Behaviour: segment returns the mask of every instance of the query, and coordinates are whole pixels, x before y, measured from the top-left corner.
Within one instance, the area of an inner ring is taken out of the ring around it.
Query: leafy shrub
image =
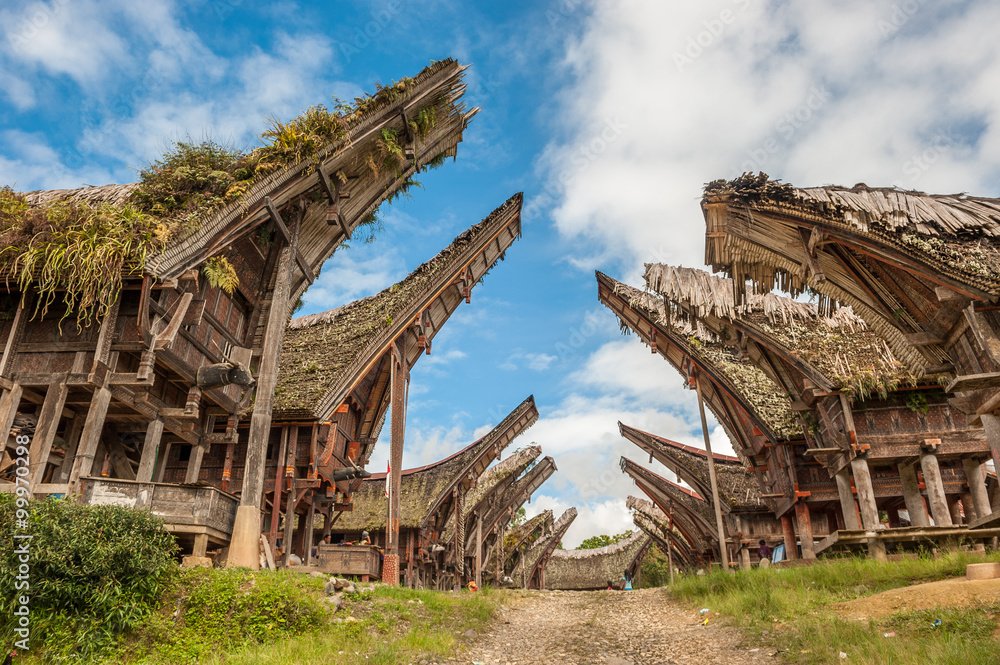
[[[88,506],[65,500],[47,499],[31,502],[30,507],[30,607],[32,651],[40,648],[46,660],[54,662],[106,662],[106,655],[114,650],[121,637],[138,626],[152,614],[178,569],[174,559],[176,544],[159,519],[145,511],[113,506]],[[0,597],[0,638],[10,645],[15,625],[12,619],[17,597],[13,584],[19,560],[11,547],[0,553],[0,578],[3,591]],[[7,535],[13,533],[15,526],[14,501],[12,495],[0,495],[0,526]]]
[[[203,269],[203,273],[211,286],[221,289],[231,295],[239,285],[239,278],[235,268],[227,258],[223,256],[215,256],[206,260]]]

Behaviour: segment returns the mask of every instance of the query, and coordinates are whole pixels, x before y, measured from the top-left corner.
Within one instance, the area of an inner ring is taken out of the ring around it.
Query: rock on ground
[[[707,627],[697,612],[677,604],[663,589],[646,589],[628,592],[610,591],[580,592],[545,591],[522,593],[501,611],[488,631],[470,644],[466,652],[452,663],[495,665],[588,664],[622,665],[715,664],[740,665],[760,662],[762,652],[743,643],[742,636],[735,629],[715,624],[712,614]]]

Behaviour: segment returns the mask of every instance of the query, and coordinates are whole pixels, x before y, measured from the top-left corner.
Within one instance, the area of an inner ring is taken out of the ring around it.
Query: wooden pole
[[[279,440],[279,449],[276,467],[277,467],[272,498],[272,506],[269,529],[269,544],[271,548],[275,548],[278,533],[281,511],[281,505],[283,494],[285,471],[283,463],[285,459],[288,440],[289,427],[284,427],[280,429]]]
[[[814,539],[810,513],[807,502],[800,500],[795,505],[795,513],[802,552],[802,558],[807,560],[816,558],[814,546]]]
[[[985,465],[981,460],[966,458],[963,462],[963,468],[970,491],[970,498],[973,509],[979,519],[991,513],[991,508],[986,485],[986,472]]]
[[[155,466],[161,438],[164,427],[164,420],[157,418],[148,423],[146,431],[138,469],[137,468],[136,480],[142,482],[151,482]]]
[[[482,539],[482,525],[481,516],[478,512],[475,517],[476,521],[476,544],[475,567],[475,582],[477,587],[481,587],[482,583],[482,548],[483,544]]]
[[[785,546],[785,558],[788,560],[795,560],[799,559],[798,549],[792,519],[788,514],[781,516],[782,533]]]
[[[934,453],[925,451],[920,455],[920,462],[923,473],[928,501],[930,505],[931,513],[936,526],[953,526],[952,520],[937,458]]]
[[[292,275],[292,259],[297,250],[298,235],[300,223],[296,223],[290,242],[279,250],[274,289],[272,293],[263,340],[261,358],[256,385],[254,406],[251,417],[241,496],[231,539],[227,567],[242,567],[259,570],[260,560],[261,511],[267,450],[270,435],[273,395],[278,376],[278,362],[290,308],[289,304]]]
[[[69,389],[63,379],[48,386],[39,415],[35,433],[30,446],[29,457],[30,479],[33,485],[42,484],[52,446],[56,435]],[[7,433],[2,433],[5,440]]]
[[[695,374],[694,376],[703,436],[707,453],[709,474],[712,496],[712,501],[714,509],[719,540],[720,554],[720,560],[723,570],[729,570],[729,560],[720,500],[718,490],[717,480],[714,457],[712,451],[699,375]]]
[[[385,584],[399,585],[399,539],[401,471],[405,430],[405,422],[407,370],[401,349],[394,343],[390,352],[390,388],[391,420],[390,465],[388,515],[385,552],[383,564],[382,580]]]
[[[851,488],[850,473],[849,469],[845,467],[838,472],[835,476],[845,528],[849,530],[861,530],[861,524],[858,515],[858,511]]]
[[[911,526],[920,527],[929,526],[929,520],[925,503],[920,493],[915,465],[911,463],[899,463],[897,467],[901,482],[904,499]]]
[[[73,470],[70,476],[69,484],[72,492],[77,489],[81,478],[89,476],[92,472],[94,460],[103,430],[104,422],[111,400],[111,390],[105,386],[101,386],[94,392],[89,406]]]
[[[669,582],[672,587],[674,580],[673,556],[672,558],[674,533],[673,532],[673,506],[671,501],[668,514],[668,523],[667,552],[668,560]]]

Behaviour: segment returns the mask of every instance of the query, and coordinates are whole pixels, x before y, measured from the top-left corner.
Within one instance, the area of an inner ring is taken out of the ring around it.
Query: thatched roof
[[[566,550],[558,549],[553,552],[546,568],[546,588],[570,590],[604,589],[608,581],[618,582],[626,568],[630,570],[650,545],[649,536],[641,530],[637,530],[626,539],[614,544],[600,548],[583,550]]]
[[[481,478],[484,470],[519,433],[535,422],[538,416],[533,397],[529,396],[497,426],[484,436],[448,457],[435,463],[401,472],[400,509],[400,528],[415,528],[423,526],[429,515],[447,500],[455,486],[465,479]],[[335,525],[335,530],[342,532],[354,532],[364,530],[384,530],[387,519],[387,500],[385,496],[385,473],[377,473],[362,481],[360,488],[353,493],[353,510],[344,513]]]
[[[694,532],[687,535],[693,537],[695,533],[702,533],[717,540],[717,534],[715,530],[715,519],[713,509],[705,499],[695,491],[680,485],[623,456],[620,461],[621,469],[633,479],[641,490],[662,509],[672,507],[676,509],[675,515],[681,512],[678,521],[688,522]]]
[[[849,389],[862,396],[875,392],[884,394],[901,384],[912,384],[915,378],[895,356],[884,338],[872,330],[848,305],[824,317],[814,303],[801,302],[772,293],[754,294],[749,289],[741,301],[736,302],[734,280],[713,275],[702,270],[658,264],[646,264],[645,276],[647,287],[665,298],[665,313],[673,324],[692,328],[707,317],[719,320],[724,325],[735,322],[756,332],[771,348],[777,348],[809,365],[826,378],[830,388]]]
[[[635,311],[658,327],[661,337],[668,337],[686,354],[713,368],[718,375],[727,381],[729,391],[739,396],[742,401],[776,437],[795,438],[801,435],[801,426],[791,409],[791,401],[786,392],[754,364],[717,340],[709,333],[697,326],[693,328],[677,320],[672,320],[664,305],[664,299],[618,281],[598,271],[597,280],[606,284]],[[634,331],[646,344],[649,331],[636,329],[634,325],[619,316],[622,332]],[[725,420],[724,414],[715,413],[720,422]]]
[[[563,538],[577,516],[577,510],[574,506],[564,511],[560,517],[551,524],[551,528],[539,536],[519,560],[512,572],[511,577],[516,583],[524,577],[530,579],[538,567],[546,564],[551,554],[560,545]]]
[[[627,496],[626,507],[632,511],[633,523],[643,531],[647,533],[664,553],[671,548],[681,556],[684,561],[691,561],[691,544],[687,542],[677,530],[671,530],[668,516],[650,501],[631,496]]]
[[[707,451],[686,445],[618,423],[622,436],[634,443],[669,468],[704,497],[711,497]],[[714,453],[715,467],[720,500],[724,511],[764,509],[757,481],[738,458]]]
[[[366,369],[413,320],[438,297],[442,289],[453,284],[457,277],[486,246],[496,241],[510,243],[516,234],[502,233],[513,225],[519,234],[522,195],[517,193],[482,221],[457,236],[450,245],[398,283],[377,294],[329,311],[292,320],[286,333],[281,355],[279,379],[275,390],[273,415],[276,419],[323,418],[343,400]],[[482,274],[502,258],[502,250],[488,266],[480,266]],[[434,326],[435,333],[444,321],[437,320]]]
[[[328,173],[344,167],[345,158],[357,145],[370,142],[387,120],[396,121],[402,108],[408,108],[412,114],[418,107],[439,106],[437,124],[453,137],[444,139],[440,136],[428,136],[420,150],[424,162],[452,150],[461,139],[461,131],[478,109],[468,112],[457,101],[466,89],[461,79],[466,68],[452,59],[444,59],[428,66],[414,77],[403,80],[391,90],[384,89],[360,102],[356,111],[341,118],[342,130],[334,140],[300,161],[288,164],[252,181],[245,191],[237,196],[228,197],[224,205],[207,207],[196,216],[197,224],[187,224],[180,233],[174,233],[159,252],[147,261],[147,272],[158,277],[173,276],[188,266],[197,265],[232,241],[231,234],[219,242],[220,233],[238,221],[241,227],[252,227],[268,216],[263,204],[265,197],[272,197],[279,208],[294,197],[320,189],[315,170],[315,162],[323,163]],[[34,206],[60,201],[120,205],[128,201],[137,184],[128,184],[32,192],[27,195],[28,202]],[[366,216],[383,200],[383,196],[357,213],[357,219]],[[310,261],[316,270],[332,249],[317,254],[318,261]],[[412,170],[407,168],[401,176],[401,183]]]
[[[474,513],[478,512],[482,516],[484,528],[487,532],[507,522],[522,504],[530,500],[532,494],[557,470],[553,457],[547,456],[537,460],[542,450],[537,445],[524,449],[524,454],[518,459],[513,459],[514,455],[491,468],[470,492],[463,506],[463,515],[468,526]],[[466,549],[472,548],[473,534],[467,530]],[[454,530],[449,528],[448,537]]]

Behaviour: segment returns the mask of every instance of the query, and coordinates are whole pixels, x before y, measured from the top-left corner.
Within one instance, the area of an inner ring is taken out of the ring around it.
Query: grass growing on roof
[[[981,607],[911,611],[904,609],[883,619],[860,622],[842,618],[833,606],[837,603],[862,598],[889,589],[963,575],[966,564],[985,560],[965,553],[954,553],[936,558],[925,557],[883,563],[865,558],[844,558],[801,567],[760,569],[730,573],[714,572],[705,576],[683,575],[670,587],[671,595],[691,605],[693,612],[704,606],[745,630],[752,639],[777,649],[785,663],[841,663],[840,652],[847,653],[848,662],[909,664],[940,663],[1000,663],[1000,650],[992,636],[1000,616],[1000,601]],[[940,628],[931,628],[933,619],[942,619]],[[987,560],[1000,561],[1000,554],[994,553]],[[884,637],[892,631],[896,636]]]

